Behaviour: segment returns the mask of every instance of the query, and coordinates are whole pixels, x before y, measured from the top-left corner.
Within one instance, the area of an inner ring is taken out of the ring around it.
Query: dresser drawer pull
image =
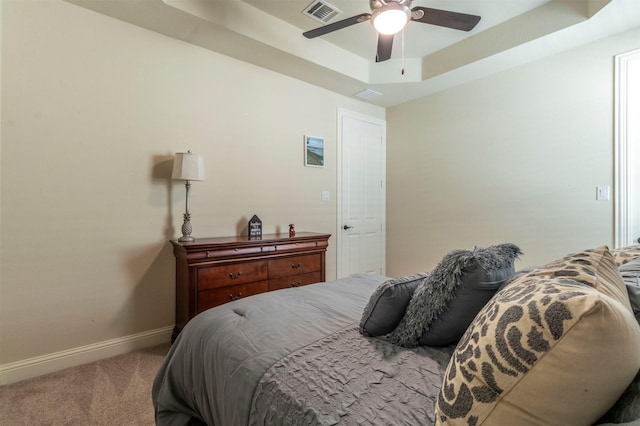
[[[301,263],[296,263],[298,264],[291,264],[291,266],[293,269],[297,269],[301,267]]]
[[[242,292],[239,292],[238,294],[234,296],[233,294],[229,294],[229,297],[230,301],[234,301],[240,299],[242,296]]]
[[[296,282],[298,283],[291,283],[291,287],[300,287],[302,285],[301,282]]]
[[[234,279],[238,279],[240,277],[241,273],[241,272],[236,273],[238,274],[229,273],[229,278],[233,280]]]

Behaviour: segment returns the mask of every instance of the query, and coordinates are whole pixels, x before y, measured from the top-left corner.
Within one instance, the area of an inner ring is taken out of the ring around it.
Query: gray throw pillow
[[[402,346],[410,347],[419,345],[444,346],[456,343],[462,336],[477,314],[493,296],[504,282],[515,272],[514,262],[522,252],[517,245],[508,243],[472,250],[455,250],[447,254],[424,281],[416,290],[399,325],[387,336],[391,341]]]
[[[360,324],[360,333],[365,336],[372,337],[380,336],[391,332],[398,324],[404,315],[406,309],[416,288],[429,274],[425,272],[387,281],[379,285],[372,295],[364,310]]]
[[[640,258],[636,259],[617,267],[625,283],[634,315],[640,325]]]

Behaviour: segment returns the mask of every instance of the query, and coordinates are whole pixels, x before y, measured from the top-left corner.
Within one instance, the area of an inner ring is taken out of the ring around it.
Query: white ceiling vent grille
[[[320,0],[315,0],[305,8],[302,12],[303,14],[323,23],[327,23],[337,16],[341,15],[343,12],[332,5],[324,1]]]
[[[374,91],[370,89],[366,89],[359,92],[354,95],[357,97],[363,98],[361,99],[371,100],[378,97],[378,96],[382,96],[382,94],[378,92]]]

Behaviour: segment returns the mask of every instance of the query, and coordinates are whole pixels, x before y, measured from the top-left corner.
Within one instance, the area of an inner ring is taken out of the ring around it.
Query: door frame
[[[382,221],[381,238],[382,236],[381,248],[382,252],[381,254],[382,260],[381,271],[384,276],[386,269],[386,121],[375,117],[359,113],[342,108],[337,108],[337,212],[336,225],[337,263],[336,268],[337,278],[342,278],[344,269],[343,262],[343,222],[342,218],[343,180],[343,149],[344,145],[343,136],[343,132],[344,118],[348,117],[362,121],[366,121],[378,125],[382,126],[382,151],[381,172],[383,189],[382,211],[379,213]]]
[[[640,60],[640,49],[632,51],[615,56],[615,85],[614,94],[615,98],[614,129],[614,156],[615,160],[614,171],[615,202],[614,207],[614,247],[618,248],[629,244],[628,238],[629,228],[629,191],[628,178],[629,174],[628,167],[629,162],[628,153],[628,128],[630,124],[628,108],[628,62]]]

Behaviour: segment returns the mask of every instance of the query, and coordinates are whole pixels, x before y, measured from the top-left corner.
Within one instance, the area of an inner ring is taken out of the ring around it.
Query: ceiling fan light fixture
[[[372,14],[371,21],[376,30],[381,34],[390,35],[395,34],[403,29],[406,24],[411,18],[411,10],[407,6],[394,1],[386,4],[382,7],[375,10]]]

